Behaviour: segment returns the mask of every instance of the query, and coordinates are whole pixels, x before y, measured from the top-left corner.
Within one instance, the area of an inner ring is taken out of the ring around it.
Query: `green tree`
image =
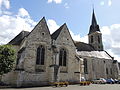
[[[0,75],[1,75],[5,73],[7,73],[11,71],[13,67],[15,59],[15,52],[13,48],[11,47],[13,46],[7,45],[0,45]]]

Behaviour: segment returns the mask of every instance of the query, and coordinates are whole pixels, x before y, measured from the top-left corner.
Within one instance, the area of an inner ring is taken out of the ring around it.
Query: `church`
[[[67,81],[73,83],[80,82],[83,77],[87,80],[90,80],[102,78],[108,79],[106,78],[114,78],[112,79],[118,78],[119,69],[117,60],[114,60],[114,56],[113,58],[108,52],[104,50],[104,47],[102,41],[102,34],[101,32],[95,16],[94,10],[93,9],[92,18],[92,23],[91,23],[88,35],[88,39],[89,43],[77,42],[73,40],[71,36],[68,28],[65,22],[65,24],[64,24],[57,30],[52,34],[51,35],[45,19],[44,16],[40,21],[34,28],[31,32],[25,31],[20,32],[20,33],[7,44],[12,45],[13,45],[13,47],[16,51],[16,56],[17,56],[15,68],[10,72],[4,75],[3,74],[2,80],[4,83],[19,87],[24,86],[38,86],[49,85],[50,82],[63,81]]]

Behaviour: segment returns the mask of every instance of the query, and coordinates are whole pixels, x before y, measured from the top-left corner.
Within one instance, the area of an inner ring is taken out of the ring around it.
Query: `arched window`
[[[84,73],[87,74],[88,74],[88,68],[87,63],[87,59],[85,58],[83,62],[84,64]]]
[[[44,65],[45,54],[45,50],[44,45],[43,47],[42,45],[37,48],[37,53],[36,64],[43,65]]]
[[[106,68],[106,74],[108,74],[108,68]]]
[[[91,36],[91,43],[93,43],[93,36]]]
[[[98,36],[98,41],[100,44],[100,36]]]
[[[65,49],[60,49],[59,58],[59,65],[62,66],[66,66],[66,64],[67,54]]]

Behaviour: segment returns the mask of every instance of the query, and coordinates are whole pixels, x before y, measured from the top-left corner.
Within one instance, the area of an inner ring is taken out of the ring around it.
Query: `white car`
[[[103,78],[98,79],[92,80],[93,84],[106,84],[106,80]]]

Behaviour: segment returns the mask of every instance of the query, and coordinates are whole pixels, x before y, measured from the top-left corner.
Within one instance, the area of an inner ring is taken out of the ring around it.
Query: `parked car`
[[[103,78],[98,79],[92,80],[93,84],[106,84],[106,80]]]
[[[117,85],[119,82],[119,80],[115,79],[114,80],[114,81]]]
[[[120,80],[119,79],[117,84],[120,84]]]
[[[114,84],[115,82],[112,78],[110,79],[106,79],[106,83],[109,84]]]

